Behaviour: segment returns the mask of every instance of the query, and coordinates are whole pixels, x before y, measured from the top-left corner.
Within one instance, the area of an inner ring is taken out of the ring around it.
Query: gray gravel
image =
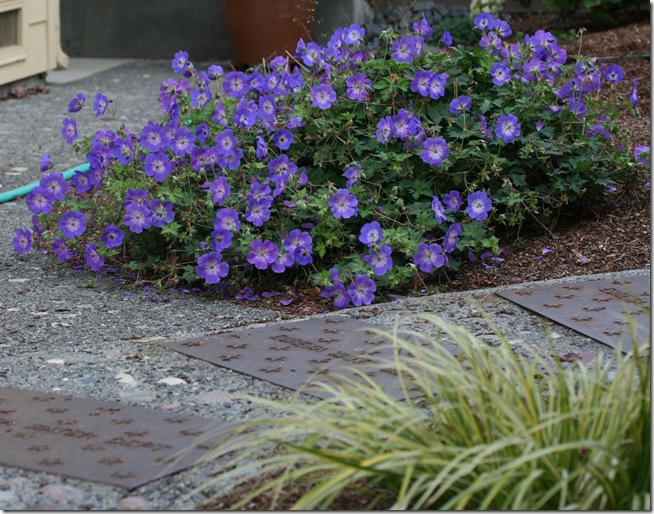
[[[280,322],[281,317],[274,311],[237,305],[228,301],[210,301],[191,294],[171,293],[167,302],[156,303],[143,291],[130,294],[112,277],[59,271],[45,255],[33,253],[20,257],[15,254],[11,241],[17,227],[29,225],[30,213],[23,202],[0,203],[0,285],[0,385],[124,403],[185,414],[226,420],[243,419],[261,412],[260,408],[236,397],[241,394],[264,398],[291,398],[291,391],[172,352],[156,344],[159,339],[255,324]],[[82,162],[60,138],[60,124],[71,96],[83,90],[91,100],[97,90],[115,98],[124,119],[134,131],[158,116],[156,99],[159,83],[170,75],[168,61],[135,61],[70,84],[50,86],[50,92],[19,100],[0,101],[0,182],[4,191],[38,180],[40,155],[47,150],[60,170]],[[492,294],[492,288],[468,293],[444,294],[343,311],[343,313],[387,327],[399,326],[421,330],[425,327],[414,315],[427,311],[464,325],[492,345],[499,342],[482,314],[490,316],[512,344],[544,354],[550,352],[548,337],[554,339],[558,352],[596,352],[602,345],[526,311]],[[202,497],[188,497],[188,493],[205,479],[210,468],[191,469],[132,490],[0,466],[0,510],[108,510],[138,508],[153,510],[190,510],[202,501]],[[186,384],[168,385],[158,383],[161,379],[183,376]],[[561,281],[589,280],[617,275],[611,274],[594,277],[570,277]],[[619,276],[645,273],[649,270],[636,270]]]

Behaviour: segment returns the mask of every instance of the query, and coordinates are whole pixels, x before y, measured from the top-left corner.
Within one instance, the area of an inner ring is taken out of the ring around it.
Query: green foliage
[[[446,19],[434,27],[434,35],[440,38],[444,30],[446,30],[450,33],[453,43],[457,45],[471,46],[477,44],[479,39],[479,35],[471,18],[467,16],[451,18]],[[432,44],[438,43],[438,40],[431,40]]]
[[[651,401],[650,358],[636,352],[623,356],[619,350],[605,360],[601,354],[592,366],[577,362],[564,366],[558,356],[544,362],[542,357],[517,355],[503,337],[501,346],[492,349],[464,329],[425,314],[436,334],[379,331],[380,338],[390,340],[396,350],[396,360],[380,364],[380,369],[392,370],[405,391],[401,402],[363,372],[361,381],[337,375],[312,385],[329,398],[311,403],[252,400],[269,408],[268,414],[247,421],[232,431],[201,460],[221,464],[214,477],[199,489],[219,496],[243,484],[251,485],[234,509],[242,508],[264,491],[281,503],[287,495],[300,494],[292,508],[302,510],[324,510],[346,489],[364,490],[368,508],[374,508],[379,497],[392,499],[390,508],[400,510],[629,510],[650,509],[651,452],[650,429]],[[461,352],[456,358],[438,342],[445,334]],[[642,352],[649,344],[640,341]]]

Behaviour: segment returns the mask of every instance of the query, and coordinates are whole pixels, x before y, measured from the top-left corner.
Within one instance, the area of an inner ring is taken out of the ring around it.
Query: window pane
[[[1,12],[0,15],[0,47],[12,46],[18,44],[18,31],[19,9]]]

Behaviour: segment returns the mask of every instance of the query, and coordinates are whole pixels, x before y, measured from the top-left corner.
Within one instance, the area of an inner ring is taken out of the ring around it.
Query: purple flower
[[[84,214],[76,211],[67,211],[60,219],[58,223],[58,227],[67,239],[72,239],[83,234],[86,229],[86,218]]]
[[[71,179],[71,183],[79,193],[83,193],[88,191],[93,187],[88,177],[85,173],[81,171],[77,171]]]
[[[462,205],[462,200],[460,194],[457,190],[452,190],[443,196],[443,201],[445,205],[452,213],[456,213]]]
[[[101,237],[101,239],[107,249],[108,249],[120,246],[122,244],[124,237],[124,231],[117,226],[112,224],[107,226],[104,232]]]
[[[489,197],[482,191],[478,191],[469,195],[467,199],[467,205],[466,212],[468,216],[476,220],[481,221],[487,219],[489,211],[492,209],[492,203]]]
[[[350,99],[356,101],[365,101],[369,96],[369,92],[372,87],[372,81],[366,77],[364,73],[360,72],[347,78],[346,82],[347,90],[347,94]]]
[[[419,47],[415,38],[411,36],[402,36],[402,37],[394,41],[391,47],[391,57],[397,62],[413,63],[414,58],[417,54],[417,50]]]
[[[311,93],[313,101],[312,105],[321,109],[326,109],[330,108],[332,104],[336,101],[336,94],[332,87],[328,84],[322,84],[315,86],[311,89]]]
[[[452,42],[452,38],[450,33],[446,30],[444,30],[443,34],[441,39],[445,46],[451,46]]]
[[[500,62],[495,62],[490,69],[490,73],[493,78],[493,83],[498,86],[502,86],[511,80],[511,75],[509,67],[504,64]]]
[[[148,203],[148,207],[152,216],[152,226],[158,227],[162,227],[166,224],[170,223],[174,220],[175,214],[172,202],[168,201],[162,201],[158,199],[154,199]]]
[[[483,12],[479,14],[474,18],[474,23],[476,27],[483,31],[492,30],[497,24],[497,20],[489,13]]]
[[[479,118],[482,131],[487,137],[491,137],[491,134],[488,128],[486,121],[485,116],[480,114],[481,115],[478,115]]]
[[[428,38],[434,33],[430,25],[427,21],[423,11],[422,18],[420,22],[414,22],[412,25],[412,29],[415,33],[424,37],[424,38]]]
[[[280,251],[275,262],[271,266],[271,270],[276,273],[283,273],[285,270],[293,265],[295,261],[293,257],[290,253],[284,251]]]
[[[259,106],[258,114],[260,118],[265,121],[271,122],[275,122],[277,108],[275,100],[271,96],[262,94],[259,98],[258,102]]]
[[[392,268],[393,264],[392,258],[391,256],[392,250],[390,246],[383,244],[378,252],[376,252],[372,249],[370,249],[369,253],[362,258],[364,262],[372,267],[375,275],[380,276],[384,275]]]
[[[58,262],[61,263],[65,262],[73,256],[73,254],[67,245],[65,240],[56,236],[55,236],[53,240],[52,247],[52,251],[57,257]]]
[[[351,24],[349,27],[344,29],[345,33],[344,38],[345,43],[352,45],[362,42],[365,35],[365,29],[358,24]]]
[[[472,102],[470,96],[462,95],[458,97],[453,99],[450,103],[449,109],[452,114],[458,115],[468,111],[471,107]]]
[[[26,196],[25,201],[32,213],[37,214],[46,214],[52,210],[52,199],[48,190],[40,185],[31,190],[29,194]]]
[[[649,163],[650,156],[650,146],[637,146],[633,152],[634,157],[636,161],[645,164]]]
[[[125,207],[127,213],[123,216],[123,220],[126,226],[134,233],[140,233],[145,229],[152,227],[152,214],[150,210],[143,205],[133,203]]]
[[[27,253],[32,249],[33,242],[31,230],[27,229],[18,228],[15,236],[13,239],[13,246],[16,252],[20,255]]]
[[[358,200],[356,196],[352,194],[346,189],[338,189],[336,193],[328,200],[328,204],[335,218],[340,219],[346,219],[358,215]]]
[[[256,239],[251,243],[250,247],[252,251],[248,253],[247,258],[248,262],[254,265],[258,269],[264,270],[276,261],[279,251],[276,245],[270,240],[263,241],[260,239]]]
[[[107,108],[109,104],[109,101],[107,97],[101,93],[97,93],[95,97],[93,110],[94,109],[95,117],[99,117],[105,114]]]
[[[624,72],[621,67],[615,64],[612,64],[605,69],[604,74],[605,78],[610,82],[615,83],[619,82],[624,76]]]
[[[444,249],[445,253],[452,253],[456,248],[457,243],[460,235],[462,231],[462,227],[459,223],[455,223],[450,226],[445,235],[444,240]]]
[[[447,219],[444,209],[443,205],[438,197],[439,196],[434,196],[432,201],[431,208],[435,214],[435,218],[439,224]]]
[[[64,199],[66,193],[69,189],[68,183],[63,179],[63,175],[60,173],[50,173],[50,174],[43,176],[39,182],[39,185],[47,190],[51,200],[55,201],[59,201]]]
[[[421,152],[421,157],[424,162],[434,166],[440,166],[443,162],[443,160],[447,158],[449,154],[449,148],[445,140],[441,137],[434,138],[427,138],[423,144],[423,149]]]
[[[43,230],[42,226],[39,221],[37,215],[33,214],[31,217],[32,224],[34,232],[35,237],[40,240],[42,238]]]
[[[305,266],[313,262],[312,251],[312,246],[300,246],[295,249],[292,256],[295,261],[302,266]]]
[[[347,292],[351,299],[353,305],[358,306],[371,304],[374,299],[374,292],[376,291],[377,287],[374,281],[367,276],[362,274],[358,274],[353,282],[349,286]]]
[[[68,107],[68,112],[73,113],[77,112],[81,110],[86,99],[86,96],[82,92],[78,92],[70,101]]]
[[[254,199],[249,201],[245,215],[247,221],[251,222],[254,226],[259,227],[263,225],[270,217],[271,211],[270,213],[271,197],[265,197],[260,199]]]
[[[233,233],[228,230],[221,229],[217,229],[212,231],[210,244],[215,250],[220,252],[225,249],[230,247],[233,239]]]
[[[376,133],[376,137],[380,143],[385,144],[390,140],[392,132],[392,119],[390,116],[386,116],[379,121],[377,127]]]
[[[231,129],[226,129],[222,131],[217,133],[214,139],[217,144],[217,150],[220,155],[228,155],[233,154],[237,147],[238,141]]]
[[[516,137],[520,136],[521,132],[521,128],[517,117],[511,113],[507,115],[502,115],[498,118],[495,130],[496,137],[503,139],[505,143],[513,143]]]
[[[259,108],[255,102],[244,97],[239,102],[237,105],[236,111],[232,118],[235,124],[245,128],[249,128],[255,125],[257,121]]]
[[[207,70],[207,73],[210,80],[215,80],[220,76],[222,76],[224,71],[222,67],[223,66],[215,65],[210,65]]]
[[[172,68],[175,73],[182,74],[185,72],[189,63],[189,56],[187,52],[179,50],[175,55],[172,61]]]
[[[377,243],[381,241],[383,234],[382,229],[380,225],[377,221],[373,221],[370,223],[366,223],[361,229],[359,239],[361,242],[367,246],[370,246]]]
[[[637,107],[638,103],[637,77],[636,79],[635,77],[633,80],[633,88],[629,95],[629,98],[633,106],[633,107]]]
[[[220,282],[220,280],[228,275],[229,269],[228,264],[222,261],[222,255],[218,252],[214,251],[203,255],[197,260],[196,273],[198,277],[204,279],[207,284],[216,284]]]
[[[346,186],[348,189],[357,183],[362,170],[361,164],[356,164],[347,168],[345,172],[344,171],[344,175],[347,179]]]
[[[448,73],[434,73],[429,85],[429,96],[433,99],[437,99],[445,95],[445,86],[447,82],[448,77]]]
[[[311,248],[312,244],[312,240],[311,236],[308,232],[304,232],[298,229],[294,229],[288,234],[283,243],[283,248],[292,254],[297,249],[302,247]]]
[[[175,130],[173,141],[170,146],[177,157],[182,157],[191,153],[194,148],[195,136],[193,132],[185,127],[181,126]]]
[[[40,161],[40,170],[41,172],[45,172],[49,170],[49,169],[53,167],[53,164],[50,156],[48,153],[44,153]]]
[[[232,209],[224,208],[217,211],[215,216],[214,227],[216,229],[221,229],[228,230],[234,233],[238,231],[241,226],[241,222],[239,218],[239,213]]]
[[[413,262],[418,265],[420,270],[424,272],[429,273],[438,268],[442,267],[445,262],[445,258],[442,252],[442,247],[436,243],[432,244],[422,243],[418,245],[418,250],[413,257]]]
[[[320,295],[326,298],[333,298],[333,302],[334,308],[338,309],[342,309],[347,307],[351,303],[351,298],[344,286],[341,282],[337,282],[332,286],[328,286],[323,289]]]
[[[235,71],[227,73],[224,77],[223,89],[227,94],[234,98],[242,98],[250,89],[246,73]]]
[[[71,118],[64,118],[62,126],[62,130],[61,133],[63,138],[68,144],[72,144],[78,136],[76,121]]]
[[[127,207],[132,204],[145,205],[149,198],[148,191],[144,189],[135,189],[131,188],[133,189],[128,190],[125,196],[124,207]]]
[[[212,182],[208,190],[212,193],[212,202],[217,205],[222,206],[225,200],[230,194],[231,190],[227,182],[226,177],[222,176]]]
[[[428,70],[422,70],[415,73],[415,74],[410,86],[411,91],[419,93],[421,96],[426,97],[430,96],[430,89],[431,83],[434,78],[436,74]]]
[[[204,122],[196,126],[195,133],[195,137],[199,143],[203,143],[209,139],[210,135],[210,130],[206,122]]]
[[[157,125],[150,120],[143,129],[140,136],[139,141],[144,146],[151,152],[157,152],[165,147],[167,142],[163,128]]]
[[[285,129],[278,129],[273,135],[273,142],[276,146],[282,150],[286,150],[290,147],[294,140],[294,136],[289,130]]]
[[[163,182],[168,175],[172,173],[173,169],[169,159],[165,152],[161,151],[160,152],[148,154],[145,160],[144,169],[146,175],[151,177],[158,182]]]
[[[86,247],[85,255],[84,255],[86,263],[91,267],[92,271],[96,272],[99,271],[105,262],[104,258],[98,252],[95,244],[87,244]]]

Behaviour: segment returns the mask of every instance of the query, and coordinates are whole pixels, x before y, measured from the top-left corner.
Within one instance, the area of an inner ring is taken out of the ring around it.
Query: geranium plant
[[[273,289],[285,284],[320,286],[337,308],[371,303],[382,292],[419,283],[480,253],[498,254],[500,244],[492,229],[498,224],[517,225],[533,217],[542,222],[575,198],[602,194],[605,187],[626,182],[638,168],[616,119],[619,102],[636,105],[636,92],[622,100],[613,90],[623,71],[578,57],[572,62],[550,33],[541,31],[512,43],[509,24],[485,12],[474,19],[481,40],[475,50],[455,46],[446,31],[435,48],[424,44],[434,34],[424,18],[405,36],[387,30],[382,37],[385,47],[378,56],[365,52],[364,29],[356,24],[336,31],[326,46],[299,40],[294,61],[278,57],[262,68],[226,72],[218,65],[198,72],[182,50],[176,54],[171,67],[180,76],[163,82],[158,96],[163,118],[133,133],[124,125],[80,139],[74,114],[83,109],[86,98],[82,92],[71,100],[61,135],[87,158],[89,173],[77,173],[68,185],[45,155],[41,167],[47,174],[25,200],[33,213],[33,229],[19,229],[14,242],[18,253],[28,252],[34,242],[61,262],[85,262],[92,270],[119,269],[166,286],[204,284],[208,289],[230,292]],[[96,116],[103,115],[111,101],[99,92],[92,107]]]

